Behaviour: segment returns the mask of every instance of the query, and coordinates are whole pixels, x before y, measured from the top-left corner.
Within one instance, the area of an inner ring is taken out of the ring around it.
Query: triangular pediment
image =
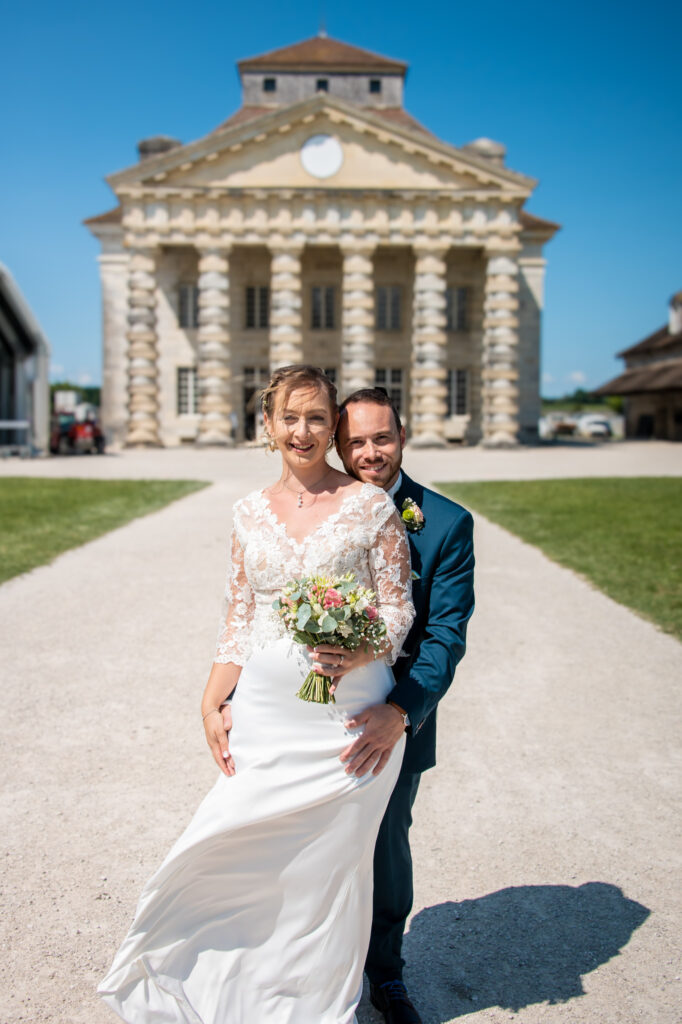
[[[327,190],[380,189],[504,193],[526,198],[536,184],[533,180],[449,146],[424,131],[390,121],[378,111],[359,108],[333,97],[318,96],[297,104],[258,114],[245,122],[229,124],[196,142],[178,147],[107,178],[114,190],[123,193],[132,185],[184,189],[314,188]],[[321,137],[336,140],[327,147],[336,158],[320,167],[308,157],[318,144],[309,141]]]

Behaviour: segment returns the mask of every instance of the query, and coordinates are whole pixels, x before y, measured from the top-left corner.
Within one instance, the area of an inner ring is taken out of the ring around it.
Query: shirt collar
[[[400,488],[401,487],[403,478],[402,471],[399,471],[398,477],[395,482],[387,492],[388,495],[393,499]]]

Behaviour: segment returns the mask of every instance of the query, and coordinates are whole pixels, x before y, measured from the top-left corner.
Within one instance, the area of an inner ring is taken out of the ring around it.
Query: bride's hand
[[[330,692],[334,692],[342,676],[373,661],[375,657],[373,649],[362,647],[352,651],[329,645],[321,644],[313,648],[309,647],[308,650],[312,657],[312,669],[316,672],[330,677],[334,680],[330,687]]]
[[[222,772],[228,776],[233,776],[235,772],[234,762],[229,750],[229,738],[228,734],[232,726],[231,708],[227,706],[223,707],[222,712],[218,710],[210,712],[204,720],[204,727],[207,741],[215,761]]]

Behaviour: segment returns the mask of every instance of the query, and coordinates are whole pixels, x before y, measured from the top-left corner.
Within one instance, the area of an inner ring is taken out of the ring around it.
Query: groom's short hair
[[[393,416],[397,431],[400,434],[402,427],[401,420],[397,408],[386,390],[382,387],[372,387],[359,389],[347,396],[340,406],[339,413],[341,418],[349,405],[365,402],[371,403],[390,408]]]

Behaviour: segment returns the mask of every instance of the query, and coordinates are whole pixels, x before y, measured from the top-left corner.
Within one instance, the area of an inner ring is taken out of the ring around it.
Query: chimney
[[[668,326],[670,335],[674,335],[682,332],[682,290],[671,298],[669,305],[669,322]]]
[[[140,162],[169,151],[182,145],[180,141],[164,135],[160,135],[141,140],[137,145]]]

